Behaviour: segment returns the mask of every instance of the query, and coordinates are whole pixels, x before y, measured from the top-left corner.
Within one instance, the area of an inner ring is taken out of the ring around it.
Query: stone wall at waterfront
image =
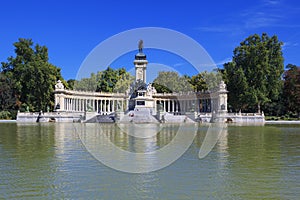
[[[39,113],[35,112],[19,112],[17,115],[17,117],[16,121],[19,122],[77,122],[83,119],[84,115],[84,112],[48,112],[42,113],[44,112]]]
[[[171,122],[176,123],[180,123],[187,120],[181,120],[186,118],[190,121],[199,122],[217,122],[240,123],[265,123],[265,118],[263,113],[226,113],[220,114],[204,113],[200,113],[192,112],[183,114],[178,116],[173,114],[165,112],[161,114],[164,116],[165,120],[161,120],[158,116],[152,116],[153,118],[156,117],[157,121]],[[24,113],[19,112],[17,116],[17,122],[82,122],[98,115],[100,115],[94,112],[48,112],[44,113],[22,112]],[[126,121],[123,115],[122,120],[116,120],[119,122],[126,122]],[[147,123],[152,123],[153,121],[152,119]],[[115,116],[115,113],[111,113],[110,115]],[[127,120],[128,122],[131,120]]]

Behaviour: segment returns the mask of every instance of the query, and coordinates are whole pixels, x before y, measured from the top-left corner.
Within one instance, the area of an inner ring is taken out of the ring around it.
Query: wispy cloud
[[[240,27],[233,25],[227,24],[227,25],[211,26],[203,26],[196,28],[199,30],[205,32],[216,32],[220,33],[229,32],[240,32],[242,31],[241,27]]]
[[[181,62],[183,63],[178,63],[174,64],[174,67],[178,67],[186,65],[188,63],[185,63]]]
[[[225,23],[208,26],[201,26],[196,29],[204,32],[227,33],[232,33],[230,34],[238,33],[242,34],[243,33],[253,29],[268,27],[294,28],[299,28],[300,24],[292,23],[289,19],[297,16],[300,11],[300,8],[293,7],[284,3],[280,0],[261,0],[261,3],[257,5],[244,10],[240,10],[223,18],[229,20]]]
[[[279,16],[271,15],[263,12],[259,12],[253,13],[252,11],[252,13],[248,15],[252,17],[248,17],[247,20],[245,20],[244,28],[249,29],[253,29],[257,28],[266,27],[278,26],[278,24],[280,21],[281,17]]]
[[[268,6],[272,6],[280,4],[281,1],[279,0],[263,0],[263,3]]]
[[[282,50],[285,50],[289,48],[296,47],[300,44],[296,42],[284,42],[283,47],[282,45]]]
[[[202,62],[201,67],[208,67],[207,70],[208,68],[207,72],[208,71],[215,69],[219,66],[223,66],[224,64],[232,61],[232,58],[231,57],[227,57],[227,58],[221,60],[214,63],[203,63]]]

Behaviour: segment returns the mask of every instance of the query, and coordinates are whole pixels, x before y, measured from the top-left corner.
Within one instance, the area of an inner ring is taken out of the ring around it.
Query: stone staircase
[[[106,115],[102,115],[98,114],[89,119],[84,121],[84,123],[113,123],[115,122],[115,118],[113,112],[112,114]]]
[[[164,114],[164,122],[167,123],[194,123],[194,121],[187,116],[185,115],[174,115],[169,113],[165,113],[167,114]]]
[[[119,122],[124,123],[128,122],[129,123],[159,123],[157,119],[151,114],[151,109],[147,108],[137,108],[133,111],[129,111],[121,118]]]

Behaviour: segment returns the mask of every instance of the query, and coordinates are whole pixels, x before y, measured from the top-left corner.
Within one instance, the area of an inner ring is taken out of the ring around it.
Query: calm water
[[[50,123],[32,124],[0,123],[0,198],[29,199],[59,199],[63,198],[72,199],[84,198],[89,199],[300,199],[300,125],[229,126],[226,133],[208,155],[202,161],[198,157],[198,152],[205,136],[207,127],[200,127],[193,144],[181,158],[171,165],[159,171],[142,174],[131,174],[117,171],[107,167],[93,157],[86,149],[79,138],[76,126],[70,123]],[[116,125],[103,125],[104,134],[109,135],[112,141],[121,148],[128,150],[134,145],[137,150],[146,152],[163,146],[169,143],[176,134],[177,126],[168,126],[156,136],[155,140],[147,141],[144,147],[139,141],[129,142],[131,137],[120,134]],[[84,125],[90,128],[95,125]]]

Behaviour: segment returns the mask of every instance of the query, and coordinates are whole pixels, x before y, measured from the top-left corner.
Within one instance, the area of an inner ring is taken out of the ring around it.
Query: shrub
[[[5,111],[0,111],[0,119],[11,119],[12,117],[11,113],[8,111],[7,111],[3,110]]]

